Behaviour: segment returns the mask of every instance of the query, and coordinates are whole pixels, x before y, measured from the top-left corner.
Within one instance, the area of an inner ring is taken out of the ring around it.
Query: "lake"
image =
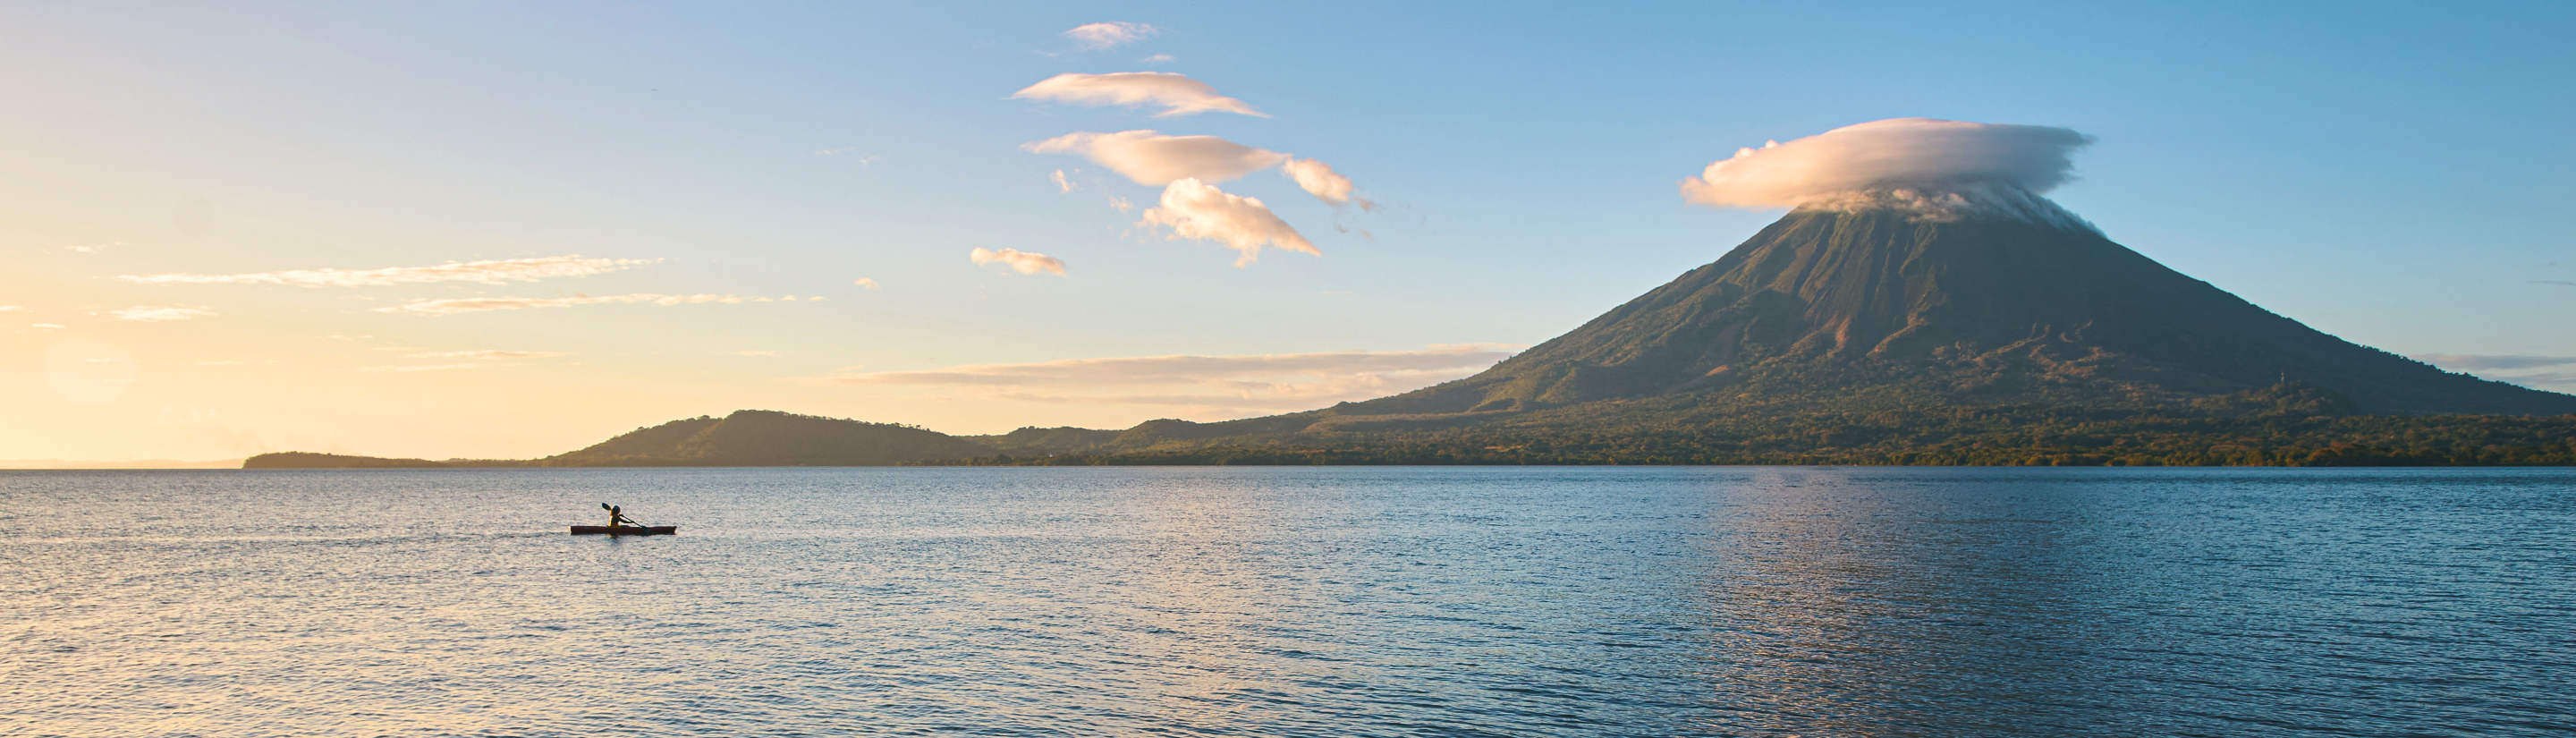
[[[884,735],[1445,736],[2564,736],[2576,733],[2576,470],[1605,468],[1351,468],[1343,467],[0,472],[0,736]],[[682,535],[658,538],[570,537],[566,525],[603,523],[602,501]]]

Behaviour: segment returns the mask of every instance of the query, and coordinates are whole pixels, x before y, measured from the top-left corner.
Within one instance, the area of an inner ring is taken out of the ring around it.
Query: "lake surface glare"
[[[997,736],[2576,736],[2576,470],[2246,470],[1703,468],[927,468],[349,471],[0,472],[0,736],[992,735]],[[602,523],[601,501],[682,534],[658,538],[570,537],[566,525]]]

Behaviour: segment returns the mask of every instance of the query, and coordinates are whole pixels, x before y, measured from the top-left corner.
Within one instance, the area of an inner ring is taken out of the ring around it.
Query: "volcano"
[[[1889,188],[1794,210],[1720,258],[1477,375],[1412,393],[1338,408],[1338,414],[1498,413],[1657,397],[1692,397],[1714,404],[1789,398],[1830,398],[1835,404],[1982,405],[2003,402],[2147,403],[2185,401],[2291,384],[2327,398],[2341,411],[2364,414],[2576,414],[2576,397],[2478,379],[2335,338],[2173,270],[2110,240],[2089,224],[2039,195],[2003,184],[1937,190]]]

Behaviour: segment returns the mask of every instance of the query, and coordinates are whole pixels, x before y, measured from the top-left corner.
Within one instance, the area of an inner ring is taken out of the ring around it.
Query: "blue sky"
[[[2050,194],[2130,248],[2324,331],[2403,354],[2443,354],[2532,384],[2576,389],[2576,366],[2478,357],[2576,357],[2575,207],[2573,5],[2553,4],[2154,5],[1857,3],[1833,5],[1293,4],[756,5],[288,4],[69,4],[19,9],[0,35],[0,165],[0,244],[23,266],[1,277],[0,343],[16,425],[53,428],[0,436],[0,458],[209,458],[281,447],[430,456],[547,454],[668,418],[759,406],[986,433],[1025,424],[1115,427],[1162,415],[1210,419],[1283,410],[1446,378],[1430,362],[1354,383],[1328,369],[1249,370],[1202,383],[1251,400],[1182,402],[1168,386],[1101,395],[833,384],[829,376],[1135,357],[1457,352],[1461,362],[1547,339],[1732,247],[1779,213],[1688,205],[1676,183],[1738,147],[1903,115],[2068,127],[2097,139],[2075,157],[2079,180]],[[1223,246],[1168,238],[1110,200],[1151,208],[1159,192],[1078,157],[1030,153],[1021,146],[1078,130],[1202,134],[1327,162],[1381,208],[1330,207],[1273,173],[1219,185],[1261,200],[1321,253],[1270,250],[1240,269]],[[116,276],[377,268],[570,255],[655,262],[574,279],[362,288],[133,284]],[[1179,115],[1011,98],[1053,74],[1135,71],[1183,73],[1270,115]],[[746,302],[593,305],[427,317],[375,309],[430,298],[727,295]],[[70,400],[46,362],[136,368],[112,398]],[[1067,265],[1062,276],[970,264],[974,247],[1044,253]],[[1062,32],[1106,20],[1152,25],[1152,35],[1091,50]],[[212,315],[165,323],[115,320],[115,309],[191,307]]]

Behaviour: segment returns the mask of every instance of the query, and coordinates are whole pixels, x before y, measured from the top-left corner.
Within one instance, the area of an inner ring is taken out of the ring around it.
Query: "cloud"
[[[879,159],[877,155],[866,153],[861,147],[840,147],[816,150],[811,153],[817,156],[830,157],[851,156],[854,163],[863,166],[871,164]]]
[[[20,306],[14,305],[0,305],[0,312],[10,312],[24,309]]]
[[[119,275],[119,280],[147,284],[273,284],[309,287],[353,287],[444,282],[466,282],[493,285],[555,278],[590,276],[656,263],[661,259],[611,259],[564,256],[460,262],[453,261],[434,266],[396,267],[356,270],[329,268],[234,274],[193,274]]]
[[[1129,212],[1134,207],[1132,202],[1123,197],[1113,196],[1109,196],[1109,203],[1112,207],[1122,213]]]
[[[1321,254],[1307,239],[1273,213],[1257,198],[1233,195],[1191,177],[1171,182],[1161,195],[1159,206],[1145,211],[1139,225],[1170,227],[1172,240],[1191,239],[1216,241],[1239,252],[1235,266],[1243,267],[1255,262],[1263,246],[1317,255]]]
[[[1059,169],[1053,171],[1050,178],[1053,183],[1057,185],[1062,193],[1068,194],[1075,189],[1074,185],[1070,182],[1063,171]]]
[[[870,290],[880,289],[877,281],[872,278],[862,277],[854,280],[853,284],[862,288]],[[820,297],[816,297],[812,299],[818,300],[823,299]]]
[[[560,357],[570,355],[564,352],[547,351],[480,350],[456,350],[452,351],[431,351],[406,354],[410,358],[441,358],[487,360],[532,359]]]
[[[1061,276],[1065,274],[1065,263],[1054,257],[1032,252],[1024,252],[1008,248],[994,250],[978,247],[970,251],[970,258],[975,265],[1002,263],[1023,274],[1033,274],[1047,272]]]
[[[164,306],[137,306],[109,311],[108,315],[118,320],[136,322],[162,322],[191,320],[196,318],[216,316],[215,311],[202,307]]]
[[[1365,210],[1374,209],[1374,202],[1353,197],[1354,183],[1321,161],[1295,158],[1291,154],[1243,145],[1210,135],[1168,136],[1153,130],[1132,130],[1113,133],[1077,132],[1023,145],[1022,149],[1035,153],[1069,153],[1082,156],[1139,184],[1163,187],[1182,179],[1195,179],[1203,183],[1224,183],[1261,170],[1277,167],[1304,190],[1327,203],[1337,206],[1356,202]]]
[[[447,371],[456,370],[467,370],[477,368],[481,365],[470,363],[450,363],[452,364],[375,366],[360,367],[360,371],[407,372]]]
[[[2576,281],[2560,280],[2529,280],[2531,283],[2549,285],[2576,287]]]
[[[1738,150],[1733,157],[1708,164],[1701,176],[1683,180],[1680,191],[1687,200],[1717,207],[1767,208],[1798,207],[1882,189],[1899,187],[1945,191],[1962,184],[2004,185],[2031,193],[2043,193],[2071,179],[2071,152],[2093,140],[2073,130],[2055,127],[1980,123],[1919,118],[1896,118],[1847,126],[1813,136]]]
[[[1046,79],[1014,93],[1013,97],[1098,106],[1115,105],[1134,107],[1152,105],[1164,108],[1155,117],[1169,117],[1216,111],[1268,118],[1238,99],[1217,94],[1210,85],[1176,73],[1150,72],[1119,72],[1103,74],[1065,73]]]
[[[1116,21],[1084,24],[1065,31],[1061,34],[1089,49],[1100,50],[1138,41],[1157,34],[1160,30],[1151,25],[1131,22]]]
[[[2456,371],[2507,370],[2576,365],[2576,357],[2523,355],[2434,354],[2415,354],[2409,358]]]
[[[1151,64],[1155,64],[1170,63],[1175,61],[1175,57],[1170,54],[1154,54],[1139,60],[1140,63]]]
[[[1397,393],[1472,374],[1509,357],[1516,347],[1489,344],[1434,346],[1412,351],[1356,351],[1247,355],[1178,355],[1060,360],[1034,363],[965,365],[932,370],[850,373],[806,379],[811,384],[913,388],[948,387],[975,389],[1000,399],[1035,402],[1122,405],[1189,406],[1220,412],[1301,409]]]
[[[1364,210],[1374,210],[1376,204],[1370,200],[1352,197],[1354,186],[1351,180],[1337,173],[1329,165],[1317,160],[1291,158],[1282,164],[1282,171],[1310,194],[1327,203],[1337,206],[1354,203]]]
[[[1242,145],[1213,136],[1164,136],[1153,130],[1131,130],[1114,133],[1078,132],[1023,145],[1022,149],[1036,153],[1069,153],[1081,155],[1141,185],[1162,186],[1179,179],[1194,178],[1206,182],[1228,181],[1287,162],[1290,155]]]
[[[42,330],[62,330],[68,328],[65,325],[56,323],[32,323],[29,327]]]
[[[660,306],[713,303],[738,304],[770,299],[716,294],[672,295],[648,293],[548,298],[515,297],[459,298],[424,300],[391,307],[375,308],[373,311],[438,316],[477,312],[567,307],[602,304],[648,304]]]

